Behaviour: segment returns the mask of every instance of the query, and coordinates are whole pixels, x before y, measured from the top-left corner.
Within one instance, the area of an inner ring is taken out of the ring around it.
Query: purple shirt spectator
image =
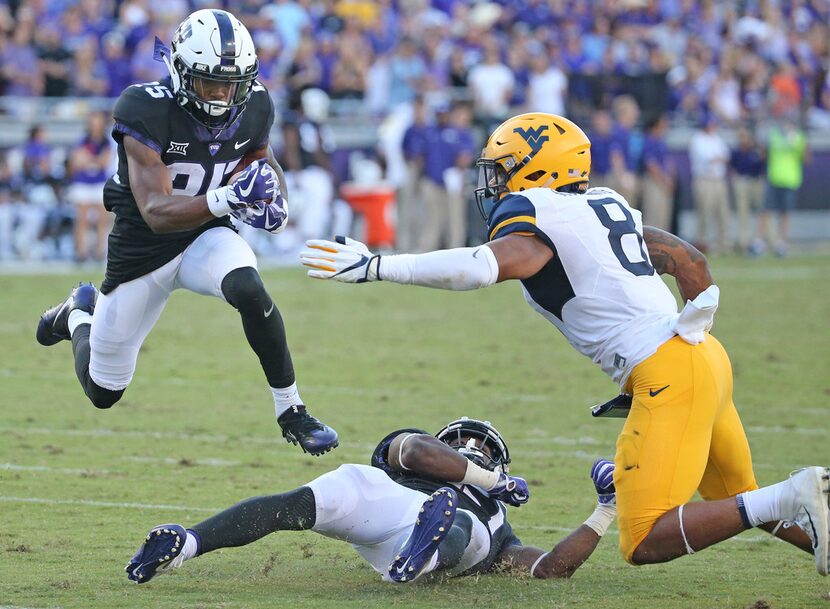
[[[41,90],[38,84],[42,83],[39,77],[40,70],[38,58],[34,48],[31,44],[31,38],[24,27],[20,27],[14,34],[14,38],[8,42],[0,55],[0,68],[4,79],[7,83],[5,91],[5,96],[32,96],[41,94]]]
[[[643,136],[636,131],[627,129],[621,126],[617,125],[614,129],[612,136],[613,146],[622,152],[625,162],[626,168],[630,171],[638,171],[643,151]]]
[[[655,137],[651,135],[646,135],[643,139],[642,162],[641,172],[645,172],[649,163],[656,163],[664,172],[668,167],[669,152],[668,147],[664,139],[660,137]]]
[[[766,170],[766,162],[757,149],[753,147],[747,150],[737,148],[732,151],[729,164],[732,169],[739,175],[750,177],[759,177],[764,175]]]
[[[457,134],[454,128],[444,125],[434,125],[426,128],[423,143],[424,148],[423,153],[424,173],[430,180],[443,187],[444,183],[443,173],[446,169],[454,166],[458,155],[457,142]]]
[[[134,82],[132,71],[131,62],[125,51],[125,38],[117,32],[111,32],[103,38],[103,57],[104,69],[107,75],[108,86],[106,96],[111,97],[118,97],[125,88]]]
[[[108,177],[108,173],[106,169],[93,169],[88,167],[84,167],[73,172],[71,177],[73,182],[77,183],[94,184],[100,184],[106,182]],[[74,149],[84,148],[91,156],[95,157],[99,156],[102,152],[110,147],[110,139],[105,137],[101,140],[94,140],[87,135]]]
[[[426,136],[429,126],[416,123],[410,126],[405,133],[402,142],[402,149],[404,156],[407,160],[412,160],[425,155],[426,149]]]
[[[30,140],[23,148],[23,173],[26,180],[32,182],[43,182],[51,178],[51,149],[43,140],[42,130],[36,127],[32,129]]]
[[[595,133],[590,136],[591,146],[591,165],[592,171],[598,174],[609,174],[611,170],[611,153],[616,144],[612,134],[599,134]]]

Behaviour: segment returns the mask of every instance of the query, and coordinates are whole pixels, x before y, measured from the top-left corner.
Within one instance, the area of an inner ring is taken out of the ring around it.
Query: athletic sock
[[[257,356],[270,387],[282,388],[291,386],[295,381],[293,365],[287,343],[284,323],[279,310],[265,289],[256,270],[249,266],[232,270],[222,281],[221,290],[227,301],[239,311],[245,335],[252,349]]]
[[[80,309],[75,309],[69,313],[68,320],[68,326],[71,337],[78,326],[92,323],[92,315]]]
[[[793,489],[789,479],[773,485],[740,494],[738,498],[739,510],[742,502],[749,524],[754,527],[766,523],[793,519],[795,509]]]
[[[183,560],[188,560],[200,554],[199,547],[199,536],[193,531],[189,529],[187,531],[187,536],[183,547],[180,554]]]
[[[192,527],[191,531],[197,535],[199,540],[199,553],[203,554],[224,547],[234,547],[246,545],[276,531],[285,530],[307,530],[312,528],[316,521],[316,504],[313,492],[309,487],[302,487],[282,494],[249,498],[231,507]]]
[[[451,568],[455,566],[460,562],[471,539],[472,533],[472,522],[471,518],[468,514],[458,511],[450,530],[445,538],[439,545],[437,552],[438,559],[436,567],[443,569]]]
[[[303,404],[301,399],[295,382],[289,386],[284,388],[277,388],[271,387],[271,391],[273,395],[275,406],[275,413],[278,418],[285,412],[293,406]]]

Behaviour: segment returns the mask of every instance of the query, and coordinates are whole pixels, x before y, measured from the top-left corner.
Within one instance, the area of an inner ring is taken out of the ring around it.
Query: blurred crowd
[[[817,128],[830,127],[830,86],[828,82],[830,0],[748,0],[739,2],[707,0],[375,0],[47,0],[0,0],[0,89],[5,99],[1,110],[14,115],[18,97],[117,97],[129,83],[154,81],[165,75],[164,66],[153,60],[153,36],[169,41],[176,26],[194,9],[213,7],[229,9],[249,27],[259,52],[260,76],[281,110],[282,129],[281,160],[289,165],[297,184],[320,184],[305,171],[312,167],[331,177],[326,205],[310,211],[307,232],[332,223],[341,184],[355,178],[353,161],[321,160],[333,148],[325,133],[326,114],[312,120],[301,115],[303,92],[322,91],[343,112],[372,118],[380,128],[380,161],[388,181],[399,191],[400,241],[412,248],[455,244],[474,238],[464,216],[467,171],[486,133],[509,115],[528,110],[566,114],[589,131],[594,143],[594,183],[612,186],[643,209],[648,221],[671,228],[675,171],[666,152],[665,134],[668,124],[750,129],[748,136],[755,140],[757,124],[771,118]],[[99,238],[88,247],[81,233],[106,230],[105,212],[82,212],[83,204],[59,205],[78,198],[79,171],[90,185],[113,159],[111,147],[95,140],[93,124],[76,148],[51,149],[36,128],[23,146],[0,154],[0,256],[44,257],[69,255],[57,236],[80,223],[71,255],[81,260],[104,255]],[[425,236],[413,236],[411,201],[441,196],[451,203],[430,212]],[[40,227],[24,213],[10,214],[1,203],[21,199],[40,201]],[[291,126],[303,123],[317,129],[313,138],[294,137]],[[438,169],[434,151],[445,148],[440,162],[449,172]]]
[[[277,98],[288,98],[295,90],[317,86],[335,99],[360,99],[370,111],[382,113],[399,102],[411,102],[417,94],[454,87],[469,88],[477,115],[503,117],[514,108],[529,107],[577,117],[595,107],[607,107],[612,97],[622,93],[634,95],[647,120],[668,111],[675,119],[697,122],[710,110],[727,124],[801,109],[823,122],[830,107],[830,88],[827,84],[829,2],[825,0],[748,0],[739,2],[707,0],[504,0],[489,2],[462,0],[227,0],[209,3],[199,0],[4,0],[0,4],[0,91],[6,96],[117,96],[128,83],[154,81],[162,72],[152,58],[153,34],[169,41],[176,25],[193,9],[220,6],[233,12],[250,28],[260,54],[260,76]]]

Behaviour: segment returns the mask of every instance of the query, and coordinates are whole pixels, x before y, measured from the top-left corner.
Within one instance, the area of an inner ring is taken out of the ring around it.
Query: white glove
[[[301,251],[300,256],[302,264],[312,269],[307,272],[309,277],[321,279],[334,279],[338,281],[349,283],[360,283],[379,280],[378,271],[380,255],[375,255],[361,242],[342,236],[336,236],[335,241],[321,240],[308,240],[305,245],[308,249]]]

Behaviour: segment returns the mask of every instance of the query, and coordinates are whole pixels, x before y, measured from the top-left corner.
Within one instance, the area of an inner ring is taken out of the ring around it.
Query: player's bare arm
[[[551,551],[547,552],[537,547],[517,545],[510,546],[504,549],[497,559],[502,569],[532,574],[535,578],[569,578],[590,556],[597,546],[601,538],[595,531],[588,526],[583,524],[567,537],[558,543]]]
[[[651,226],[644,226],[643,236],[648,248],[648,253],[655,270],[660,274],[668,274],[675,277],[680,294],[684,301],[693,300],[702,292],[714,283],[706,258],[702,253],[689,243],[670,233]]]
[[[173,195],[170,173],[157,152],[130,136],[124,136],[124,147],[127,155],[130,185],[141,215],[154,233],[169,233],[196,228],[215,218],[209,209],[205,195],[193,197]]]
[[[493,253],[498,264],[498,282],[514,279],[527,279],[537,274],[552,258],[555,253],[535,235],[514,233],[489,242],[487,246]]]
[[[389,449],[389,463],[392,468],[401,471],[408,470],[434,479],[455,482],[459,482],[464,478],[469,461],[446,444],[431,435],[402,433],[392,440]]]
[[[267,144],[253,153],[256,158],[265,158],[267,163],[273,168],[277,175],[281,192],[284,199],[288,200],[288,193],[287,184],[283,169],[278,162],[269,143],[265,143]]]
[[[548,552],[535,547],[516,544],[505,547],[497,560],[503,569],[514,570],[527,573],[537,578],[568,578],[585,562],[592,553],[616,516],[616,491],[613,481],[614,463],[606,459],[598,459],[592,466],[590,475],[597,493],[598,502],[594,512],[585,522]]]
[[[398,471],[409,471],[418,475],[441,481],[473,485],[488,491],[491,497],[516,506],[526,503],[530,497],[526,481],[522,478],[506,474],[492,462],[488,467],[483,467],[462,455],[457,449],[463,445],[455,443],[448,444],[428,434],[402,433],[391,441],[388,451],[388,462],[391,468]]]

